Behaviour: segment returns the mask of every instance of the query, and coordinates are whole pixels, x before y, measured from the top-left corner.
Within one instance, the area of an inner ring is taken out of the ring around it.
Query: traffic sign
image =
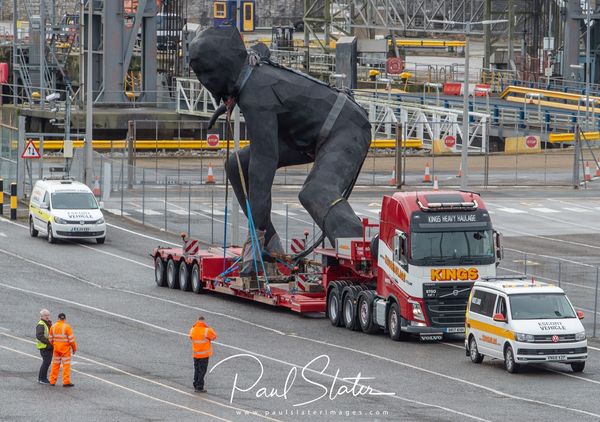
[[[526,137],[525,142],[525,143],[528,148],[535,148],[537,145],[538,141],[536,137],[531,135],[530,135]]]
[[[207,139],[208,146],[214,147],[218,146],[219,142],[219,134],[208,134]]]
[[[41,158],[39,151],[35,145],[32,140],[29,140],[25,147],[23,153],[22,151],[21,157],[25,159],[37,159]]]
[[[447,147],[450,148],[454,147],[456,144],[456,139],[455,137],[451,135],[447,135],[444,139],[444,142]]]

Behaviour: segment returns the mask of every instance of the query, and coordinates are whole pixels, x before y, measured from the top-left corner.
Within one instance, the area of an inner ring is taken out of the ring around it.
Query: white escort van
[[[58,180],[40,180],[36,182],[32,191],[29,208],[29,225],[30,235],[35,238],[39,232],[46,235],[49,243],[55,243],[57,239],[95,239],[98,244],[104,243],[106,236],[106,224],[98,203],[89,187],[82,183],[67,179]]]
[[[575,310],[562,289],[556,286],[531,279],[510,277],[506,278],[497,277],[477,281],[472,288],[467,308],[465,341],[466,353],[474,363],[481,363],[485,356],[497,359],[503,359],[506,370],[511,373],[518,372],[522,364],[530,364],[546,362],[555,362],[569,364],[574,372],[583,372],[587,356],[587,343],[585,330],[580,320],[583,319],[583,313]]]

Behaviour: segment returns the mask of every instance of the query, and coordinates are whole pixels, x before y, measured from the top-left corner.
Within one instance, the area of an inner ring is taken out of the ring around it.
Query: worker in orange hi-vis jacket
[[[76,354],[77,346],[72,328],[66,321],[66,317],[64,313],[58,314],[58,321],[51,327],[49,335],[49,340],[54,349],[53,353],[50,380],[50,385],[54,386],[57,381],[61,362],[63,367],[63,387],[74,387],[70,380],[71,353]]]
[[[209,358],[212,354],[212,350],[211,341],[214,341],[217,337],[215,331],[204,322],[204,317],[200,316],[190,330],[189,335],[192,344],[194,363],[194,388],[196,392],[205,393],[204,384],[204,378],[207,370]]]

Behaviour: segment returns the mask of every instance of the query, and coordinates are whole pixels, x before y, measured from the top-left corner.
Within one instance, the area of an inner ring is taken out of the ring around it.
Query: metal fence
[[[0,178],[4,180],[4,191],[9,194],[10,182],[16,182],[17,176],[17,170],[18,152],[17,148],[18,140],[18,129],[10,125],[0,123]]]
[[[557,257],[541,254],[529,253],[505,247],[505,256],[499,267],[499,273],[507,275],[519,275],[524,274],[538,280],[557,285],[565,291],[575,308],[584,312],[586,318],[582,321],[588,334],[595,337],[599,334],[598,327],[598,298],[600,266],[583,262],[584,258],[575,257],[571,258]]]

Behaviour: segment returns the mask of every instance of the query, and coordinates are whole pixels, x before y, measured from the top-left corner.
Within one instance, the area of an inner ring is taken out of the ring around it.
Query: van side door
[[[476,288],[473,292],[471,299],[469,311],[470,311],[468,322],[469,329],[475,336],[480,353],[491,356],[496,357],[496,350],[493,345],[498,340],[493,336],[494,326],[492,325],[493,319],[493,313],[496,304],[497,294],[492,292]]]

